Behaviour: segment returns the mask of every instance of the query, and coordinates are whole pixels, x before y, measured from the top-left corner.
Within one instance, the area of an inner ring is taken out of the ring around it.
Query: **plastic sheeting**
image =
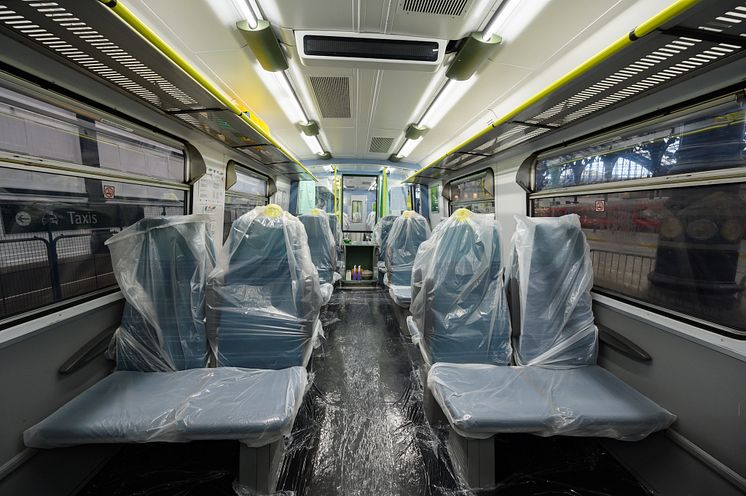
[[[323,211],[313,208],[309,213],[299,216],[299,219],[305,228],[311,253],[311,257],[319,275],[320,284],[333,284],[334,280],[333,275],[335,271],[337,261],[336,246],[327,215]]]
[[[290,433],[308,383],[306,370],[301,366],[280,370],[254,370],[223,367],[212,369],[196,369],[165,373],[146,373],[126,371],[114,372],[63,406],[44,420],[24,432],[24,441],[27,447],[52,448],[91,444],[162,442],[184,442],[202,440],[238,440],[255,447],[267,445]]]
[[[385,261],[389,284],[393,286],[399,286],[410,287],[412,268],[417,251],[421,243],[429,238],[430,230],[427,220],[421,215],[413,211],[406,211],[396,219],[390,230],[386,243]]]
[[[214,247],[207,228],[208,216],[191,215],[143,219],[105,241],[111,253],[113,271],[126,302],[121,324],[114,334],[112,345],[119,370],[170,371],[206,367],[208,359],[208,343],[205,328],[205,281],[214,264]]]
[[[413,264],[411,314],[422,339],[419,343],[427,362],[480,363],[510,366],[512,354],[510,321],[501,266],[499,228],[496,220],[459,208],[446,220],[438,225],[430,238],[421,244]]]
[[[481,364],[454,364],[440,363],[432,366],[428,376],[428,386],[456,432],[465,437],[483,439],[499,433],[529,433],[542,436],[558,435],[604,437],[630,441],[639,440],[654,432],[670,427],[676,417],[601,367],[591,366],[563,369],[550,369],[534,366],[510,367]]]
[[[576,366],[596,363],[597,351],[597,329],[594,324],[592,309],[591,289],[593,284],[592,266],[589,249],[577,215],[573,214],[555,218],[530,218],[516,215],[517,225],[513,240],[512,278],[517,281],[520,305],[520,332],[516,356],[517,363],[523,365],[562,366]]]
[[[254,368],[282,368],[305,364],[312,349],[315,324],[323,298],[320,288],[317,270],[313,264],[304,226],[299,220],[275,204],[256,208],[235,221],[228,238],[218,257],[216,268],[208,277],[208,329],[217,341],[216,353],[218,365]]]
[[[385,269],[385,260],[386,242],[397,216],[391,215],[387,215],[380,219],[376,224],[373,230],[372,240],[378,244],[378,261],[383,262],[383,266]]]

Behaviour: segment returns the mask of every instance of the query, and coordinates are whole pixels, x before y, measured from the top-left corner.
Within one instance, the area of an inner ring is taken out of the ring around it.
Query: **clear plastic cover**
[[[386,242],[392,227],[398,216],[393,215],[388,215],[381,218],[376,224],[373,230],[372,240],[378,244],[378,262],[384,262],[383,265],[385,268],[385,258]]]
[[[652,433],[669,427],[676,417],[603,368],[596,366],[556,369],[533,366],[512,367],[481,364],[459,364],[437,363],[429,370],[428,385],[454,430],[464,437],[484,439],[499,433],[527,433],[543,436],[563,435],[568,436],[605,437],[632,441],[642,439]]]
[[[592,300],[590,292],[593,285],[593,275],[589,248],[578,216],[574,214],[555,218],[530,218],[516,215],[517,226],[513,239],[512,278],[517,282],[520,305],[520,332],[516,357],[517,364],[563,367],[595,364],[597,356],[597,332],[592,311]]]
[[[336,269],[337,257],[335,240],[329,224],[328,216],[321,210],[314,208],[309,213],[300,215],[299,219],[304,226],[308,239],[312,259],[319,275],[319,280],[321,284],[333,284],[334,280],[333,275]]]
[[[430,228],[426,219],[415,211],[406,211],[394,221],[386,241],[385,261],[389,284],[393,286],[400,286],[409,287],[411,283],[411,275],[415,257],[420,244],[430,237]]]
[[[210,335],[216,338],[216,355],[219,366],[232,366],[252,368],[282,368],[304,364],[310,355],[313,343],[315,325],[323,299],[317,272],[312,260],[305,229],[299,220],[276,205],[259,206],[234,221],[229,236],[218,257],[216,267],[208,279],[208,307],[207,318]]]
[[[329,213],[327,215],[331,231],[334,235],[335,245],[339,246],[342,241],[342,232],[341,227],[339,223],[338,217],[334,214]]]
[[[281,370],[257,370],[223,367],[212,369],[195,369],[165,373],[144,373],[129,371],[118,371],[108,376],[60,408],[44,420],[24,432],[25,446],[36,448],[52,448],[91,444],[178,442],[205,440],[239,440],[252,447],[267,445],[290,433],[308,384],[307,371],[302,367],[294,367]]]
[[[126,302],[121,324],[114,334],[112,346],[119,370],[156,371],[170,371],[206,367],[208,360],[208,344],[205,326],[205,289],[207,276],[213,268],[215,259],[213,243],[208,230],[209,217],[200,215],[144,218],[105,241],[111,253],[113,271]]]
[[[510,322],[501,266],[499,227],[497,222],[488,216],[474,214],[466,209],[458,209],[450,217],[435,228],[431,237],[420,245],[413,265],[411,313],[415,324],[422,336],[420,346],[428,362],[475,363],[486,363],[498,365],[510,365],[512,355]]]

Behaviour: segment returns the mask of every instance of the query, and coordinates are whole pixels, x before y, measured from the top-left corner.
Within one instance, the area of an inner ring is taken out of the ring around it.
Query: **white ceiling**
[[[547,3],[542,11],[519,33],[509,24],[505,31],[506,39],[496,55],[471,80],[458,84],[466,88],[439,109],[442,116],[407,160],[425,165],[525,100],[668,5],[672,0],[511,0]],[[299,61],[294,47],[287,45],[293,83],[309,116],[320,123],[322,144],[337,158],[384,160],[402,144],[404,130],[409,123],[418,119],[445,80],[443,69],[433,73],[398,70],[378,70],[331,67],[305,67]],[[127,4],[141,19],[232,98],[249,108],[267,123],[274,137],[303,160],[316,158],[301,138],[298,130],[275,97],[277,87],[273,74],[263,71],[235,27],[240,17],[231,0],[183,0],[176,9],[173,0],[130,0]],[[458,39],[482,28],[501,0],[469,0],[461,17],[402,12],[402,0],[252,0],[276,29],[282,40],[292,41],[292,30],[323,30],[384,33],[447,39]],[[350,100],[351,118],[322,118],[308,80],[312,76],[345,76],[350,78]],[[393,145],[387,153],[370,153],[369,148],[372,137],[394,137]]]

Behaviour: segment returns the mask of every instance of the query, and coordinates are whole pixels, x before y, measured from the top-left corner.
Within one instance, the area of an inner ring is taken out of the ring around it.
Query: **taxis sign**
[[[144,217],[144,211],[142,207],[134,205],[113,205],[109,204],[89,205],[55,204],[43,203],[15,203],[0,205],[0,211],[4,229],[6,234],[72,230],[123,227],[130,225]]]

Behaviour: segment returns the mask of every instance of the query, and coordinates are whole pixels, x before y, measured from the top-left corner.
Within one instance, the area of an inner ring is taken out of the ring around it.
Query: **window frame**
[[[699,103],[679,106],[673,109],[663,109],[653,115],[632,124],[624,123],[581,138],[563,146],[550,147],[532,154],[521,165],[517,173],[517,182],[526,192],[526,211],[529,216],[536,216],[536,200],[566,197],[600,195],[610,193],[619,193],[664,190],[702,186],[729,185],[746,183],[746,166],[676,174],[639,179],[605,182],[536,191],[536,168],[539,161],[554,155],[592,146],[624,133],[635,132],[687,116],[710,113],[719,108],[736,105],[744,106],[744,102],[739,92],[711,98],[704,98]],[[746,341],[746,331],[740,330],[688,314],[606,288],[599,288],[594,284],[593,293],[604,296],[713,333],[741,341]]]
[[[448,181],[443,187],[441,194],[441,197],[448,199],[448,216],[452,215],[454,211],[465,206],[465,205],[477,203],[487,203],[492,202],[493,210],[497,209],[495,189],[496,191],[495,172],[491,167],[486,167],[470,173],[466,175]],[[490,174],[492,177],[492,184],[493,190],[491,200],[452,200],[453,191],[452,190],[453,185],[469,181],[469,179],[480,175],[483,174]]]
[[[178,140],[169,135],[156,133],[137,124],[112,115],[101,109],[96,108],[63,95],[37,87],[13,76],[2,73],[0,77],[0,86],[29,98],[70,111],[75,112],[112,127],[118,128],[142,139],[180,150],[184,158],[184,182],[141,175],[134,173],[21,154],[4,151],[0,151],[0,169],[13,169],[45,174],[66,176],[84,179],[92,179],[152,187],[167,190],[175,190],[183,192],[183,214],[189,214],[192,209],[194,175],[201,175],[200,158],[198,151],[186,141]],[[118,284],[108,287],[100,288],[18,313],[0,319],[0,333],[17,325],[43,318],[61,310],[71,308],[82,304],[120,291]]]

